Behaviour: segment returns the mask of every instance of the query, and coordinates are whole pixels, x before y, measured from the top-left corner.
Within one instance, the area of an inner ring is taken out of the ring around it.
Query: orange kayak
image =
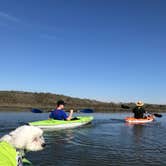
[[[137,119],[133,117],[126,117],[125,120],[126,122],[131,123],[137,123],[137,124],[141,123],[145,123],[152,122],[154,120],[154,116],[152,115],[148,116],[146,118],[138,119]]]

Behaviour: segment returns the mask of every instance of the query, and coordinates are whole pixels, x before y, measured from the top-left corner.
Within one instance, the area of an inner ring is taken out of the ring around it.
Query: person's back
[[[54,110],[50,113],[49,118],[53,119],[62,120],[66,120],[68,116],[67,115],[64,110],[60,110],[56,109]]]
[[[73,110],[70,110],[70,113],[68,117],[64,110],[65,102],[63,100],[59,100],[57,103],[56,109],[51,112],[49,116],[50,119],[65,120],[71,120],[73,112]]]
[[[144,105],[143,102],[139,101],[136,103],[136,107],[133,109],[134,117],[135,118],[139,119],[144,118],[144,115],[145,111],[143,107],[142,106]]]
[[[134,117],[134,118],[141,119],[139,118],[144,118],[144,116],[145,110],[141,107],[136,107],[133,109]]]

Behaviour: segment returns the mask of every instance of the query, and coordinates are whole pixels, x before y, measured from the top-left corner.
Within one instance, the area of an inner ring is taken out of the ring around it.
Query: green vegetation
[[[131,111],[131,109],[136,105],[133,103],[115,103],[111,102],[107,103],[94,100],[75,98],[71,97],[62,95],[47,93],[34,93],[30,92],[14,91],[0,91],[0,111],[28,111],[32,108],[39,108],[45,111],[49,111],[53,109],[55,107],[57,100],[62,99],[67,103],[66,108],[66,110],[72,109],[77,110],[88,108],[94,109],[97,112],[120,112]],[[166,110],[166,105],[149,104],[145,104],[145,109],[150,112],[165,112]]]

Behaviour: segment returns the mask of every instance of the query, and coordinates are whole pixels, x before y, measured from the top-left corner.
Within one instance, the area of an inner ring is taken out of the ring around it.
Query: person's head
[[[141,101],[138,101],[136,104],[137,107],[141,107],[145,104]]]
[[[62,100],[57,101],[57,105],[56,103],[57,108],[63,109],[65,105],[65,102]]]

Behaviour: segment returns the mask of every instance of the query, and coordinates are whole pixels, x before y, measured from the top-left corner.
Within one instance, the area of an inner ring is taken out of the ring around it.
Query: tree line
[[[67,103],[66,108],[66,110],[73,109],[78,110],[88,108],[92,109],[97,112],[118,112],[131,111],[133,107],[134,109],[135,103],[124,103],[104,102],[87,99],[83,99],[67,96],[58,94],[46,93],[27,92],[19,91],[0,91],[0,110],[10,110],[12,111],[15,107],[15,111],[28,110],[32,108],[38,108],[43,110],[47,112],[48,111],[55,108],[56,102],[61,99],[65,101]],[[145,108],[147,111],[154,112],[165,112],[166,110],[166,105],[150,104],[145,104]]]

